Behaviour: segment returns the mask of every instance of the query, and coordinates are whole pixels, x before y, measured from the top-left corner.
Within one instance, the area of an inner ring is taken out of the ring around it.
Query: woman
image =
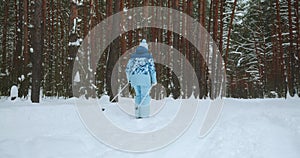
[[[129,60],[126,68],[126,72],[127,78],[132,87],[134,88],[135,92],[135,114],[137,119],[139,119],[149,117],[150,109],[150,102],[151,98],[149,94],[151,87],[157,83],[155,67],[153,58],[151,54],[149,54],[148,49],[148,44],[147,44],[145,39],[143,39],[139,46],[136,50],[134,54],[132,54]]]

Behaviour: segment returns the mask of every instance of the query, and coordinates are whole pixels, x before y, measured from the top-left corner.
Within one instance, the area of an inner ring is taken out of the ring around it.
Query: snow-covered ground
[[[277,158],[300,158],[300,98],[278,99],[256,99],[250,100],[224,99],[224,106],[222,114],[213,130],[205,138],[198,138],[200,124],[199,120],[203,117],[204,112],[207,108],[209,100],[201,100],[197,117],[186,133],[175,142],[166,147],[152,152],[142,153],[136,153],[124,152],[113,149],[97,141],[88,131],[83,124],[74,105],[75,98],[66,100],[62,99],[43,99],[40,104],[33,104],[29,101],[22,101],[18,99],[11,101],[7,99],[0,99],[0,158],[120,158],[133,158],[137,157],[144,158],[170,158],[194,157],[211,158],[264,158],[268,157]],[[173,119],[181,100],[175,100],[168,98],[165,105],[158,114],[150,118],[141,120],[137,120],[129,116],[120,110],[116,104],[107,105],[104,114],[118,126],[129,131],[150,131],[157,130],[165,126]],[[153,101],[152,107],[161,103]],[[133,101],[127,99],[128,104]],[[105,102],[105,99],[99,102]]]

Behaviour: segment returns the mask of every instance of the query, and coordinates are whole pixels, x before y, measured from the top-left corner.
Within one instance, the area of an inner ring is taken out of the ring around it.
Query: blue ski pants
[[[135,113],[136,117],[140,117],[144,118],[145,117],[149,117],[150,111],[150,102],[151,98],[149,94],[149,89],[150,91],[151,86],[147,86],[139,85],[138,86],[134,86],[135,94]]]

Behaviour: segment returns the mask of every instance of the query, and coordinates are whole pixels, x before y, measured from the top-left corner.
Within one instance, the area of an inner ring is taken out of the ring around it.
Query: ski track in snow
[[[41,104],[33,104],[28,101],[22,101],[18,99],[14,101],[3,99],[0,100],[0,158],[38,158],[42,157],[51,158],[133,158],[137,157],[144,158],[160,157],[165,158],[169,157],[176,158],[189,157],[220,158],[263,158],[267,157],[278,158],[300,158],[300,111],[299,98],[279,99],[254,99],[250,100],[224,99],[224,108],[221,116],[215,127],[208,136],[201,138],[198,137],[201,120],[208,106],[209,100],[201,100],[198,110],[198,114],[193,123],[183,136],[175,142],[164,148],[153,152],[143,153],[128,153],[112,149],[96,140],[86,129],[82,123],[77,113],[74,103],[74,98],[66,100],[60,99],[43,99]],[[180,100],[167,99],[165,107],[155,116],[147,119],[137,120],[126,114],[118,108],[117,104],[109,104],[105,97],[104,99],[99,101],[106,105],[105,115],[121,128],[131,131],[138,132],[158,130],[168,124],[174,117],[178,109]],[[126,104],[133,101],[129,99],[125,100]],[[157,106],[160,102],[159,101],[150,106]]]

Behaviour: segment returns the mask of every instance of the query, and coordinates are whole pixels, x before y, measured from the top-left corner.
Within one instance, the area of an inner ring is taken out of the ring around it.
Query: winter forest
[[[84,37],[100,22],[113,14],[136,7],[149,6],[159,6],[172,8],[187,14],[202,24],[217,44],[224,61],[226,72],[226,97],[241,98],[283,98],[289,96],[300,96],[300,22],[299,15],[300,5],[299,0],[176,0],[169,1],[147,0],[67,0],[63,1],[57,0],[2,0],[0,4],[0,40],[0,96],[10,96],[10,88],[15,84],[18,88],[18,96],[22,98],[30,98],[34,102],[39,102],[40,95],[44,97],[62,97],[66,98],[73,97],[72,88],[72,70],[77,51]],[[172,96],[176,98],[180,96],[189,97],[193,94],[199,98],[210,98],[211,84],[208,77],[209,72],[203,58],[189,41],[179,34],[167,30],[155,28],[144,28],[126,32],[113,41],[106,49],[98,62],[95,74],[95,86],[98,92],[94,95],[99,97],[106,94],[113,98],[110,80],[114,66],[119,58],[129,49],[137,45],[144,38],[151,42],[157,42],[172,46],[180,52],[191,64],[196,72],[200,89],[199,93],[193,93],[185,90],[186,86],[179,87],[177,83],[177,77],[173,75],[170,69],[158,64],[156,66],[158,82],[166,89],[166,96]],[[126,78],[115,84],[124,85]],[[183,24],[182,28],[189,27]],[[172,59],[167,59],[175,64]],[[107,27],[107,31],[113,30]]]

